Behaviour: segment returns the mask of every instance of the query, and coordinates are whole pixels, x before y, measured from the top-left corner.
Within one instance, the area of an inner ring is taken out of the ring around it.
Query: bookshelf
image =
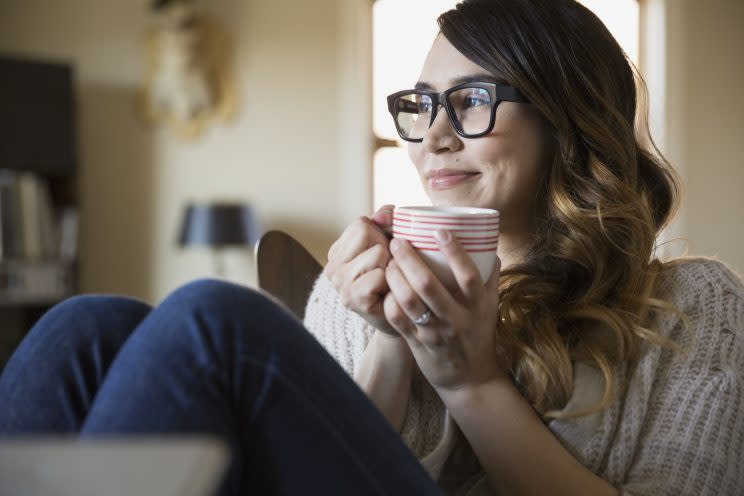
[[[79,284],[78,229],[80,212],[77,169],[75,118],[74,74],[70,63],[14,57],[0,54],[0,371],[4,366],[8,357],[35,322],[52,306],[77,292]]]

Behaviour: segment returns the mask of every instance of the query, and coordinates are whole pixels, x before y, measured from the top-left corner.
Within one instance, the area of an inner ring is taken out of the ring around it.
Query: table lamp
[[[257,242],[261,234],[261,229],[251,207],[245,204],[233,203],[210,203],[206,204],[190,204],[186,207],[181,226],[178,244],[183,247],[202,246],[208,247],[212,250],[217,276],[225,277],[224,262],[222,255],[222,250],[227,247],[235,247],[250,248]]]

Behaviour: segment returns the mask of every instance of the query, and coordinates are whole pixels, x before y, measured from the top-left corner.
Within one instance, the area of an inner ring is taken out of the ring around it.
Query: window
[[[582,4],[594,12],[603,22],[624,50],[630,59],[637,65],[639,60],[639,32],[640,28],[639,5],[638,0],[577,0]]]
[[[373,164],[373,201],[375,210],[385,203],[416,205],[426,205],[430,203],[421,185],[415,167],[411,164],[404,146],[387,111],[386,95],[398,90],[412,87],[417,80],[425,57],[438,31],[436,19],[439,14],[454,7],[458,0],[377,0],[374,5],[373,16],[373,130],[378,139]],[[401,46],[405,46],[406,57],[399,56]]]

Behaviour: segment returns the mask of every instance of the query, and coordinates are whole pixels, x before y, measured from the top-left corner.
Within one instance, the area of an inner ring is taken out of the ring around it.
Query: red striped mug
[[[451,232],[452,236],[457,238],[476,265],[483,281],[487,281],[493,270],[496,259],[499,231],[499,211],[491,209],[450,206],[407,206],[394,208],[392,228],[393,237],[406,240],[417,249],[422,258],[448,289],[453,290],[458,287],[454,275],[444,254],[440,252],[434,233],[437,229],[445,229]]]

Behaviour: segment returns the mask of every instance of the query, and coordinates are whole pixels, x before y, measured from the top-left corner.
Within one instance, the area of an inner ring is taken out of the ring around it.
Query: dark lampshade
[[[216,203],[214,204],[188,205],[184,215],[179,237],[179,245],[184,246],[202,245],[213,247],[236,246],[251,246],[258,240],[261,234],[261,228],[250,206],[243,204],[237,204]]]

